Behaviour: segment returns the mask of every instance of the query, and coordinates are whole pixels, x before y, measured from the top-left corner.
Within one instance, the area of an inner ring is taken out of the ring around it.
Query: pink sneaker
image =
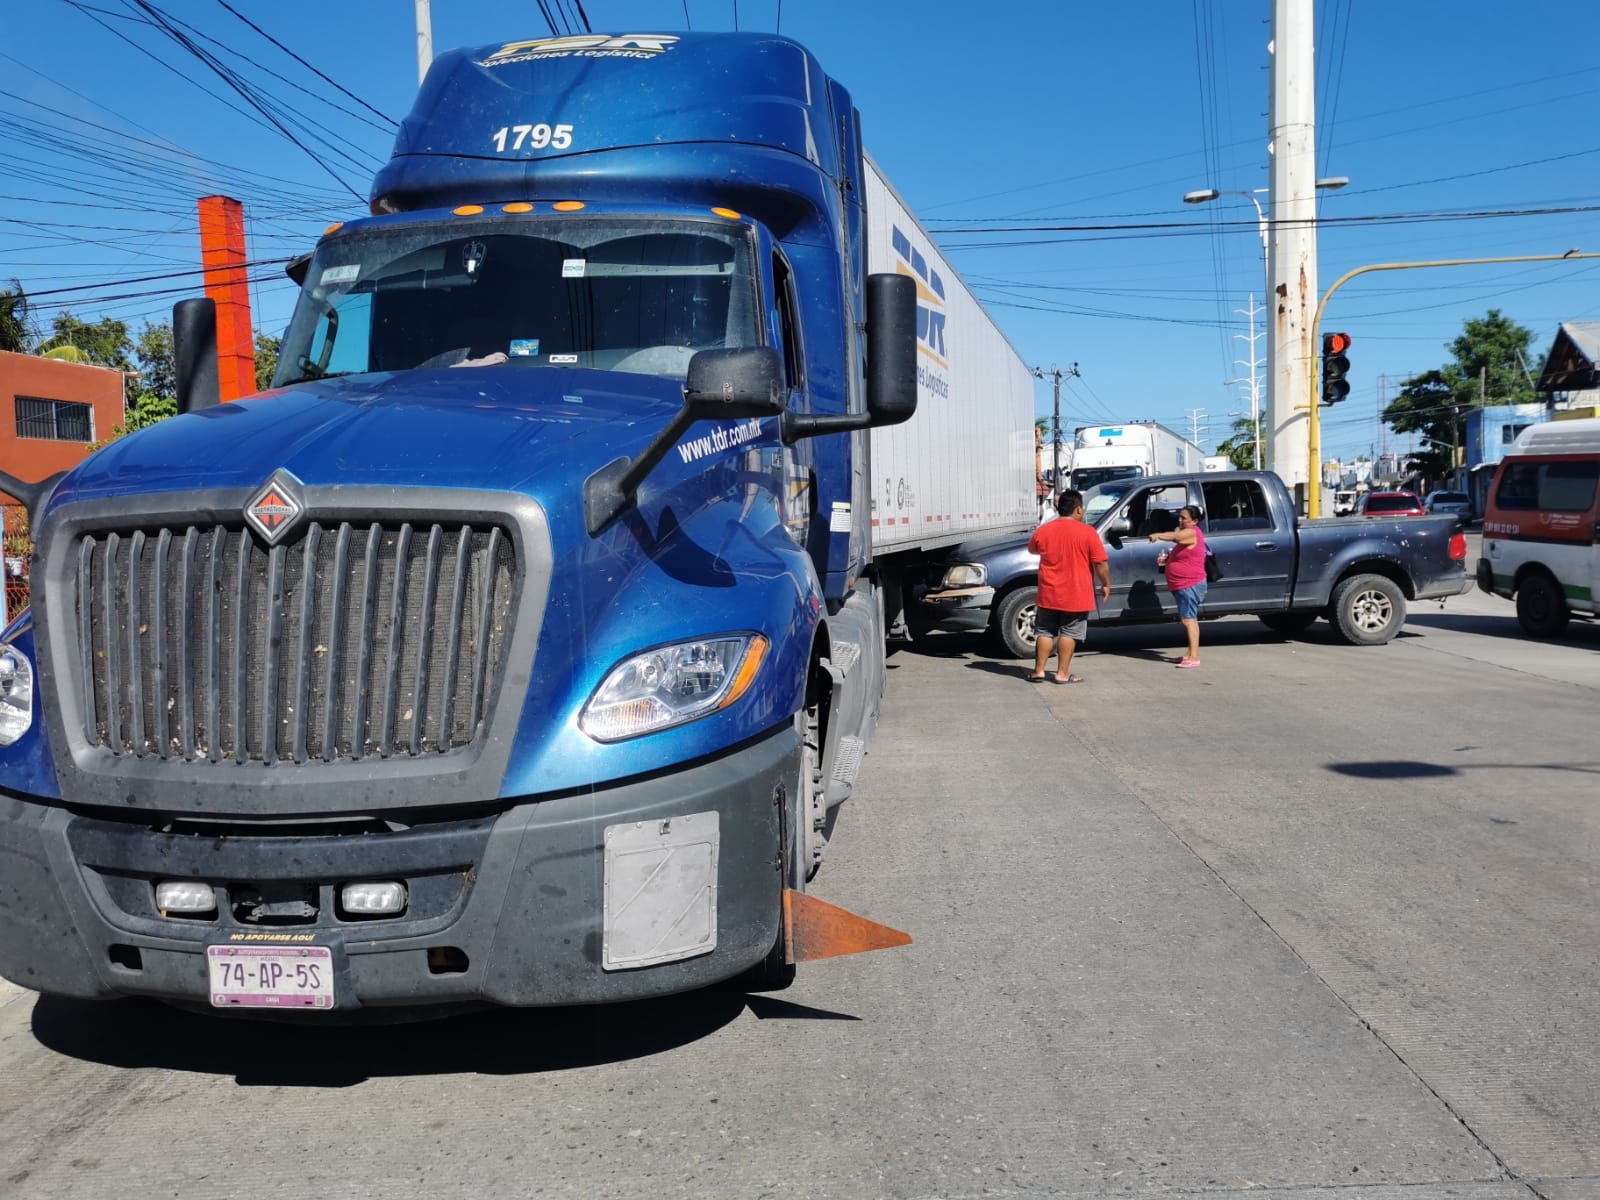
[[[1199,660],[1183,656],[1176,666],[1180,669],[1198,669],[1201,665]]]

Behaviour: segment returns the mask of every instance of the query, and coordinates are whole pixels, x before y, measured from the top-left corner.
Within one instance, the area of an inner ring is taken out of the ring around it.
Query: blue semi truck
[[[180,416],[107,446],[66,476],[33,485],[2,478],[33,510],[35,602],[0,642],[0,974],[33,990],[79,997],[138,995],[249,1012],[490,1003],[540,1005],[621,1001],[733,981],[783,987],[797,961],[909,940],[817,901],[807,888],[874,728],[885,676],[885,631],[924,549],[1013,521],[1031,509],[1031,381],[993,328],[965,348],[969,363],[997,362],[981,398],[961,378],[950,326],[972,303],[864,156],[850,96],[795,42],[752,35],[598,35],[455,50],[436,60],[372,190],[371,216],[333,227],[291,272],[302,286],[271,391],[216,405],[203,300],[179,306]],[[874,475],[872,438],[914,430],[918,399],[976,414],[964,455],[1001,430],[994,456],[907,479],[906,444],[878,443],[891,474]]]

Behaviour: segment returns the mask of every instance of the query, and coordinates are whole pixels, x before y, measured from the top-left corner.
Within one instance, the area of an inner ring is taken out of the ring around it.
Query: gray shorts
[[[1087,632],[1087,612],[1071,612],[1041,607],[1036,608],[1035,626],[1036,636],[1054,639],[1060,637],[1068,638],[1076,642],[1085,641]]]

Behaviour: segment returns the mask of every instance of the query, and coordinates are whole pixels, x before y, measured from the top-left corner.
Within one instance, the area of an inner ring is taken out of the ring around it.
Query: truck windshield
[[[1135,465],[1074,469],[1070,476],[1071,486],[1076,490],[1085,491],[1110,481],[1142,477],[1142,469]]]
[[[690,358],[700,349],[759,345],[754,258],[748,230],[722,222],[553,218],[445,222],[359,229],[325,239],[314,256],[281,352],[275,386],[326,376],[415,369],[498,365],[580,367],[684,378]]]

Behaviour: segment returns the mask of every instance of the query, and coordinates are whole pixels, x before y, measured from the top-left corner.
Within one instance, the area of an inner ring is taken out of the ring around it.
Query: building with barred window
[[[72,467],[88,456],[90,444],[110,438],[114,426],[123,423],[123,376],[118,370],[0,351],[0,469],[30,483]]]

